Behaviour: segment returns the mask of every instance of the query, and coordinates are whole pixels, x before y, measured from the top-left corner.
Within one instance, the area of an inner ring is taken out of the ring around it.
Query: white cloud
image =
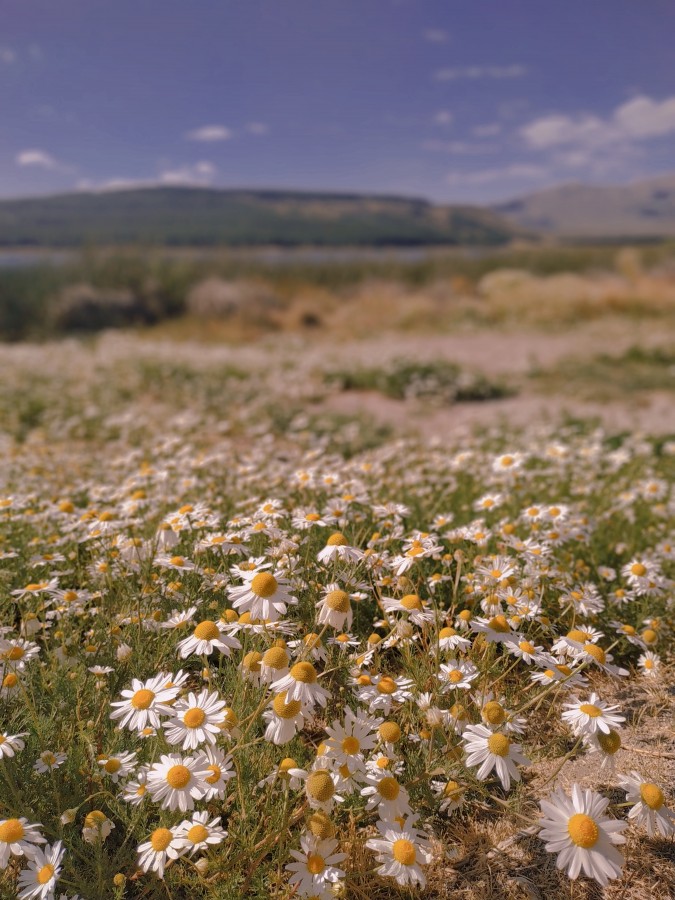
[[[436,80],[441,81],[470,80],[481,79],[505,79],[520,78],[527,74],[527,69],[524,65],[514,64],[505,66],[478,66],[480,65],[446,68],[440,69],[435,74]]]
[[[437,152],[455,155],[472,155],[490,153],[494,153],[496,148],[489,144],[482,144],[474,142],[460,141],[446,141],[434,139],[426,141],[421,144],[422,149],[432,152]]]
[[[0,48],[0,63],[4,64],[9,65],[13,64],[17,59],[17,55],[14,50],[8,47],[4,46]]]
[[[201,161],[191,165],[187,165],[176,168],[162,170],[159,175],[159,183],[167,185],[184,185],[205,186],[211,183],[217,171],[216,167],[210,161]]]
[[[452,113],[447,110],[441,110],[435,114],[434,119],[434,123],[439,126],[446,127],[452,124],[454,118]]]
[[[615,149],[626,148],[635,143],[675,133],[675,96],[668,97],[661,101],[657,101],[647,96],[640,95],[617,107],[609,116],[604,118],[590,113],[579,113],[575,115],[553,114],[536,119],[521,128],[521,136],[529,147],[536,150],[564,148],[576,148],[579,152],[611,147]]]
[[[442,44],[447,43],[448,39],[448,35],[446,31],[436,28],[428,28],[422,33],[425,40],[431,43]]]
[[[505,180],[512,181],[527,181],[538,180],[547,176],[550,172],[546,167],[530,164],[513,164],[508,166],[468,172],[451,172],[446,177],[446,183],[453,186],[470,185],[483,185]]]
[[[483,125],[474,127],[471,132],[477,137],[483,138],[496,136],[501,133],[502,127],[499,123],[490,123]]]
[[[265,123],[259,122],[249,122],[245,127],[247,132],[254,135],[259,136],[266,135],[269,131],[269,127]]]
[[[37,149],[27,149],[17,154],[15,158],[16,164],[21,167],[37,167],[52,170],[57,170],[62,168],[61,164],[47,152]]]
[[[215,142],[228,140],[232,137],[232,133],[230,129],[222,125],[206,125],[188,132],[185,136],[186,139],[201,142]]]

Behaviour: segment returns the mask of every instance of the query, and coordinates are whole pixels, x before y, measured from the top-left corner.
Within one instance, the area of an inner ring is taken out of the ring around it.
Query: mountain
[[[501,244],[513,238],[515,230],[493,211],[469,206],[435,206],[425,200],[392,196],[247,190],[222,190],[180,187],[161,187],[107,192],[83,192],[36,198],[0,201],[0,245],[23,246],[37,245],[74,246],[85,244],[144,244],[207,246],[214,245],[380,245]]]
[[[586,186],[579,184],[570,184],[544,190],[495,206],[493,211],[509,220],[513,225],[531,231],[568,237],[587,238],[652,238],[675,236],[675,173],[622,186]]]

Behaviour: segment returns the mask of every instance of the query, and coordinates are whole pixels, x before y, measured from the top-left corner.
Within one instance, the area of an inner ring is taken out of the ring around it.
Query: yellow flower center
[[[398,797],[400,790],[400,786],[397,780],[391,776],[386,776],[378,782],[377,789],[379,794],[387,801],[393,801]]]
[[[286,698],[287,694],[284,692],[276,695],[272,704],[274,713],[280,718],[285,719],[291,719],[299,714],[301,707],[301,702],[298,700],[292,700],[287,703]]]
[[[171,557],[170,561],[172,565],[177,566],[182,566],[186,563],[183,557],[178,555],[176,556]]]
[[[326,813],[321,810],[316,810],[309,818],[307,824],[310,831],[313,835],[321,840],[331,839],[335,832],[335,828]]]
[[[210,641],[217,640],[220,636],[220,632],[214,621],[206,620],[197,625],[194,631],[194,637],[199,640]]]
[[[347,592],[340,590],[333,590],[326,595],[325,600],[325,604],[329,609],[343,613],[347,613],[350,608],[350,599]]]
[[[496,615],[488,623],[491,630],[500,633],[508,633],[510,630],[507,620],[503,614]]]
[[[317,681],[317,673],[315,668],[310,662],[300,662],[292,666],[289,673],[293,679],[301,683],[312,684]]]
[[[422,609],[422,603],[418,595],[414,594],[410,594],[403,597],[400,602],[402,606],[406,609],[411,610],[413,609],[420,610]]]
[[[604,664],[606,661],[606,655],[604,650],[597,645],[590,643],[585,643],[584,648],[585,652],[593,658],[597,663]]]
[[[652,629],[647,628],[642,634],[642,639],[648,644],[654,644],[657,640],[658,636],[656,632]]]
[[[583,643],[587,639],[588,635],[587,633],[577,629],[573,629],[568,632],[567,637],[572,640]]]
[[[281,647],[275,647],[270,648],[263,654],[262,663],[267,666],[274,669],[282,669],[288,664],[288,653]]]
[[[636,630],[633,626],[626,624],[625,624],[621,626],[621,630],[622,630],[624,634],[628,635],[632,635],[631,636],[636,634]]]
[[[510,739],[506,736],[500,733],[492,734],[487,742],[488,748],[491,753],[497,756],[504,757],[508,755],[510,747]]]
[[[577,813],[570,817],[567,827],[570,838],[575,845],[585,849],[590,849],[597,843],[599,836],[599,828],[595,821],[588,815],[581,813]]]
[[[18,819],[14,818],[15,819],[8,819],[0,825],[0,842],[8,843],[9,844],[14,843],[22,839],[24,835],[24,827]]]
[[[54,866],[50,864],[46,864],[37,872],[36,879],[38,884],[43,885],[47,884],[53,878],[55,871]]]
[[[453,683],[459,683],[463,677],[463,673],[459,669],[455,669],[450,671],[448,675],[448,680]]]
[[[506,719],[506,712],[499,702],[494,700],[488,702],[484,707],[482,712],[485,719],[492,725],[501,725]]]
[[[379,681],[377,685],[377,689],[379,693],[387,695],[393,694],[397,689],[397,684],[390,676],[383,676]]]
[[[596,718],[602,715],[602,711],[599,707],[594,704],[585,703],[580,705],[579,710],[583,713],[587,715],[592,718]]]
[[[326,802],[332,797],[335,791],[335,786],[332,778],[329,772],[324,769],[317,769],[308,776],[306,783],[306,792],[309,797],[320,802]]]
[[[327,542],[327,546],[348,546],[347,540],[343,534],[339,532],[335,532],[328,538]]]
[[[260,666],[262,658],[262,654],[256,651],[251,651],[245,655],[242,661],[242,668],[250,672],[258,673],[260,670]]]
[[[397,839],[392,846],[392,855],[395,860],[405,866],[412,866],[416,860],[416,849],[412,842],[405,839]]]
[[[380,737],[384,742],[393,744],[398,742],[401,737],[401,729],[397,723],[390,721],[385,721],[379,726],[378,731]]]
[[[185,765],[177,765],[170,768],[166,774],[166,781],[174,789],[180,790],[186,787],[192,777],[190,771]]]
[[[275,577],[271,574],[267,572],[262,572],[255,575],[250,584],[250,590],[257,596],[261,598],[268,598],[272,596],[276,593],[278,587],[278,583]]]
[[[536,651],[534,646],[531,642],[527,641],[519,642],[519,649],[525,653],[530,654],[534,654]]]
[[[184,714],[183,721],[186,727],[193,729],[200,727],[206,719],[206,714],[200,707],[194,707],[187,710]]]
[[[186,835],[187,839],[193,844],[204,842],[209,835],[207,828],[200,824],[196,824],[189,829]]]
[[[462,789],[460,784],[453,780],[449,780],[444,789],[444,796],[449,797],[457,797],[462,794]]]
[[[457,633],[455,629],[451,627],[447,626],[440,630],[439,635],[439,639],[449,638],[455,636]]]
[[[220,767],[214,764],[207,766],[207,769],[212,773],[208,776],[206,776],[205,781],[210,784],[216,784],[221,777],[222,772]]]
[[[92,829],[97,829],[106,822],[107,818],[103,812],[99,810],[94,810],[86,815],[84,822],[84,827]]]
[[[310,854],[307,859],[307,870],[313,875],[319,875],[325,870],[325,862],[323,857],[318,854]]]
[[[111,758],[105,763],[104,768],[107,773],[112,774],[116,773],[120,769],[122,764],[120,760],[115,758]]]
[[[640,795],[643,802],[651,809],[657,811],[664,805],[664,795],[661,789],[656,785],[652,783],[644,783],[640,785]]]
[[[635,576],[640,577],[644,577],[647,571],[646,567],[640,562],[632,564],[630,569],[631,573]]]
[[[348,736],[343,739],[342,744],[342,750],[347,754],[354,754],[360,751],[360,743],[358,739],[353,736]]]
[[[154,852],[163,852],[169,845],[173,838],[172,832],[166,828],[157,828],[150,837],[150,843]]]
[[[155,694],[153,691],[146,689],[140,689],[135,693],[131,699],[131,706],[138,710],[144,710],[149,708],[155,698]]]
[[[15,646],[6,654],[6,658],[11,661],[17,661],[21,659],[24,655],[24,649],[19,646]]]

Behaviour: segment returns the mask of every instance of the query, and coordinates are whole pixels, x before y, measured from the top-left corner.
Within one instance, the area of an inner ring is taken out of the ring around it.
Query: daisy
[[[262,684],[268,684],[283,677],[288,674],[289,668],[289,654],[282,638],[271,647],[263,653],[260,663],[260,679]]]
[[[221,817],[217,816],[209,822],[209,815],[207,811],[203,811],[194,814],[191,820],[184,820],[173,829],[177,841],[174,845],[186,852],[191,856],[196,852],[221,843],[227,836],[227,832],[220,825]]]
[[[391,821],[399,817],[412,814],[409,804],[409,796],[406,789],[388,769],[371,769],[366,779],[366,785],[361,791],[361,795],[367,799],[366,810],[377,810],[380,818]]]
[[[449,813],[461,808],[464,803],[464,794],[466,789],[456,781],[451,779],[446,782],[440,781],[431,781],[431,788],[438,799],[440,799],[439,811]]]
[[[559,788],[548,799],[540,802],[542,817],[540,827],[540,836],[546,843],[545,848],[549,852],[558,854],[557,867],[565,871],[572,880],[576,879],[582,870],[588,877],[593,878],[602,886],[606,886],[609,880],[620,877],[624,858],[614,845],[625,843],[625,838],[619,833],[628,827],[628,823],[605,817],[605,812],[610,800],[589,789],[583,790],[574,783],[571,798]]]
[[[305,706],[312,707],[317,703],[325,708],[327,700],[331,693],[318,684],[318,674],[313,664],[307,661],[302,661],[294,664],[286,675],[272,682],[271,689],[279,694],[285,692],[287,702],[298,700]]]
[[[323,625],[327,624],[336,629],[342,629],[346,626],[347,630],[351,627],[353,615],[349,594],[340,588],[336,582],[328,585],[323,596],[316,604],[319,613],[317,623]]]
[[[263,717],[268,723],[265,733],[265,740],[281,746],[293,739],[296,733],[303,728],[305,719],[303,708],[300,700],[288,700],[285,690],[274,696],[270,704],[270,708],[263,713]]]
[[[241,649],[241,645],[238,639],[226,633],[219,623],[209,620],[204,620],[196,626],[191,636],[180,641],[177,647],[178,654],[184,659],[193,654],[204,656],[210,656],[217,648],[224,656],[229,656],[232,649]]]
[[[627,793],[627,801],[634,804],[628,814],[628,818],[645,828],[650,837],[654,837],[657,832],[664,838],[672,836],[675,832],[675,813],[665,806],[664,792],[659,786],[645,779],[634,771],[629,775],[619,775],[617,779]]]
[[[361,687],[358,693],[359,702],[367,704],[370,712],[380,709],[388,716],[395,703],[402,703],[412,698],[412,692],[413,680],[400,676],[396,678],[386,675],[368,677],[368,682]]]
[[[179,809],[183,812],[194,809],[194,801],[202,799],[207,790],[205,778],[212,774],[204,765],[203,757],[183,757],[177,754],[161,755],[161,761],[153,764],[149,770],[147,778],[147,785],[153,801],[161,803],[162,808],[172,810]]]
[[[394,878],[399,885],[405,886],[418,884],[422,890],[426,884],[426,878],[419,864],[428,864],[432,857],[429,841],[420,830],[414,827],[415,817],[411,816],[399,823],[378,821],[377,826],[381,837],[369,839],[366,843],[367,847],[375,852],[379,866],[377,870],[378,874]]]
[[[204,801],[216,798],[222,799],[225,795],[227,782],[234,776],[235,772],[233,767],[231,755],[226,754],[217,747],[207,746],[197,758],[199,765],[209,773],[204,777],[205,786]]]
[[[162,879],[167,861],[177,859],[181,854],[183,847],[181,840],[172,829],[161,827],[154,830],[146,842],[139,845],[137,849],[138,855],[138,865],[144,872],[153,871]]]
[[[241,571],[246,584],[228,589],[228,593],[234,608],[249,612],[253,619],[260,619],[272,622],[276,622],[285,615],[288,605],[297,605],[297,598],[289,593],[290,584],[288,579],[282,576],[278,572],[272,573],[268,571],[263,566],[249,572]]]
[[[198,696],[190,692],[187,698],[183,698],[176,702],[172,710],[174,718],[164,724],[166,739],[169,744],[180,745],[182,750],[193,750],[203,743],[216,744],[216,737],[219,733],[224,709],[226,704],[215,692],[211,693],[205,687]]]
[[[160,726],[160,706],[168,703],[178,695],[179,689],[178,685],[167,686],[165,674],[161,673],[143,682],[137,679],[133,679],[131,688],[121,691],[122,700],[110,704],[116,709],[109,715],[112,720],[120,719],[120,727],[135,731],[140,732],[149,725],[155,728]]]
[[[652,651],[647,651],[638,658],[638,665],[643,675],[650,678],[656,678],[659,676],[660,666],[660,659],[657,654]],[[2,747],[0,747],[0,754],[2,750]]]
[[[343,802],[343,797],[337,793],[337,783],[339,776],[335,775],[325,768],[316,768],[307,774],[305,781],[305,791],[309,805],[313,809],[321,809],[327,813],[331,811],[335,802]]]
[[[409,594],[404,596],[399,600],[391,598],[382,598],[382,604],[386,612],[390,614],[398,612],[407,614],[407,619],[420,627],[422,627],[434,621],[435,617],[433,610],[425,609],[422,601],[417,594]]]
[[[336,884],[346,873],[336,865],[348,857],[344,852],[334,852],[338,846],[338,841],[334,839],[327,839],[321,840],[309,835],[302,835],[301,840],[301,851],[291,850],[291,854],[296,861],[286,865],[285,869],[291,873],[290,884],[298,887],[294,888],[300,897],[335,896],[325,892],[330,890],[330,886]]]
[[[341,725],[338,721],[334,721],[331,727],[327,727],[326,731],[329,736],[327,743],[327,752],[335,761],[339,767],[347,765],[351,773],[365,769],[363,754],[375,747],[376,742],[375,729],[378,723],[376,720],[355,716],[350,708],[346,706],[345,719],[345,724]]]
[[[325,546],[317,556],[318,560],[325,565],[334,560],[339,560],[343,562],[358,562],[363,558],[364,554],[360,549],[350,546],[344,535],[340,532],[334,532],[328,539]]]
[[[28,663],[36,657],[40,651],[39,645],[33,642],[22,639],[5,640],[0,638],[0,661],[4,662],[8,668],[18,671],[23,671]]]
[[[444,651],[462,651],[468,649],[471,645],[471,641],[465,637],[458,633],[456,629],[450,626],[445,626],[439,631],[438,638],[439,648]],[[432,647],[430,653],[435,653]]]
[[[595,733],[583,735],[584,746],[589,753],[596,753],[600,754],[600,771],[614,771],[615,767],[615,756],[622,745],[621,737],[618,731],[611,730],[607,733],[598,730]]]
[[[14,756],[18,752],[24,749],[25,744],[22,738],[28,735],[28,733],[21,733],[14,735],[0,732],[0,760],[4,757],[9,758]]]
[[[135,777],[124,784],[121,795],[123,800],[133,806],[141,806],[147,795],[147,775],[149,767],[143,766],[136,772]]]
[[[37,844],[45,843],[45,839],[40,833],[41,824],[29,824],[25,817],[0,820],[0,871],[7,867],[10,855],[33,857]]]
[[[28,867],[19,873],[18,882],[18,900],[51,900],[58,879],[61,871],[61,864],[65,851],[60,840],[52,846],[46,844],[43,849],[36,848],[28,863]]]
[[[34,767],[35,771],[42,774],[48,771],[52,771],[58,769],[66,760],[66,754],[62,752],[53,753],[52,751],[46,750],[41,753],[38,760],[35,762]]]
[[[87,843],[94,844],[99,840],[102,842],[108,837],[115,826],[101,810],[93,810],[85,816],[82,833],[83,838]]]
[[[466,762],[467,767],[481,764],[475,776],[482,781],[486,780],[492,770],[495,769],[504,789],[509,790],[512,778],[517,781],[521,777],[516,765],[529,765],[530,761],[520,752],[521,748],[519,744],[513,743],[508,736],[499,732],[494,732],[483,725],[468,725],[462,736],[467,755]]]
[[[564,711],[561,718],[568,723],[576,735],[591,734],[600,731],[608,734],[610,730],[620,728],[626,718],[613,712],[618,709],[618,706],[610,706],[600,699],[597,694],[591,693],[589,700],[584,703],[575,697],[572,702],[564,704]]]
[[[113,783],[117,783],[121,778],[126,778],[136,765],[136,752],[130,752],[106,756],[98,760],[98,764],[111,779]]]
[[[445,664],[441,664],[438,671],[437,677],[442,686],[443,693],[454,689],[470,690],[471,686],[471,682],[478,676],[479,672],[476,666],[472,662],[461,660],[451,659]]]
[[[519,658],[528,665],[534,662],[540,664],[545,661],[543,646],[536,645],[521,634],[514,634],[511,639],[505,642],[505,647],[509,653]]]
[[[298,767],[296,760],[290,757],[282,759],[277,768],[264,779],[257,783],[257,787],[261,788],[266,785],[273,785],[279,780],[293,790],[298,790],[303,784],[308,775],[307,771]]]

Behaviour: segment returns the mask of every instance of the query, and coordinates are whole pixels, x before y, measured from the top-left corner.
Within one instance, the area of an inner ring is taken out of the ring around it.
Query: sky
[[[435,202],[491,203],[561,183],[623,183],[664,173],[675,167],[675,3],[671,0],[0,0],[0,198],[155,184],[346,191],[423,196]]]

